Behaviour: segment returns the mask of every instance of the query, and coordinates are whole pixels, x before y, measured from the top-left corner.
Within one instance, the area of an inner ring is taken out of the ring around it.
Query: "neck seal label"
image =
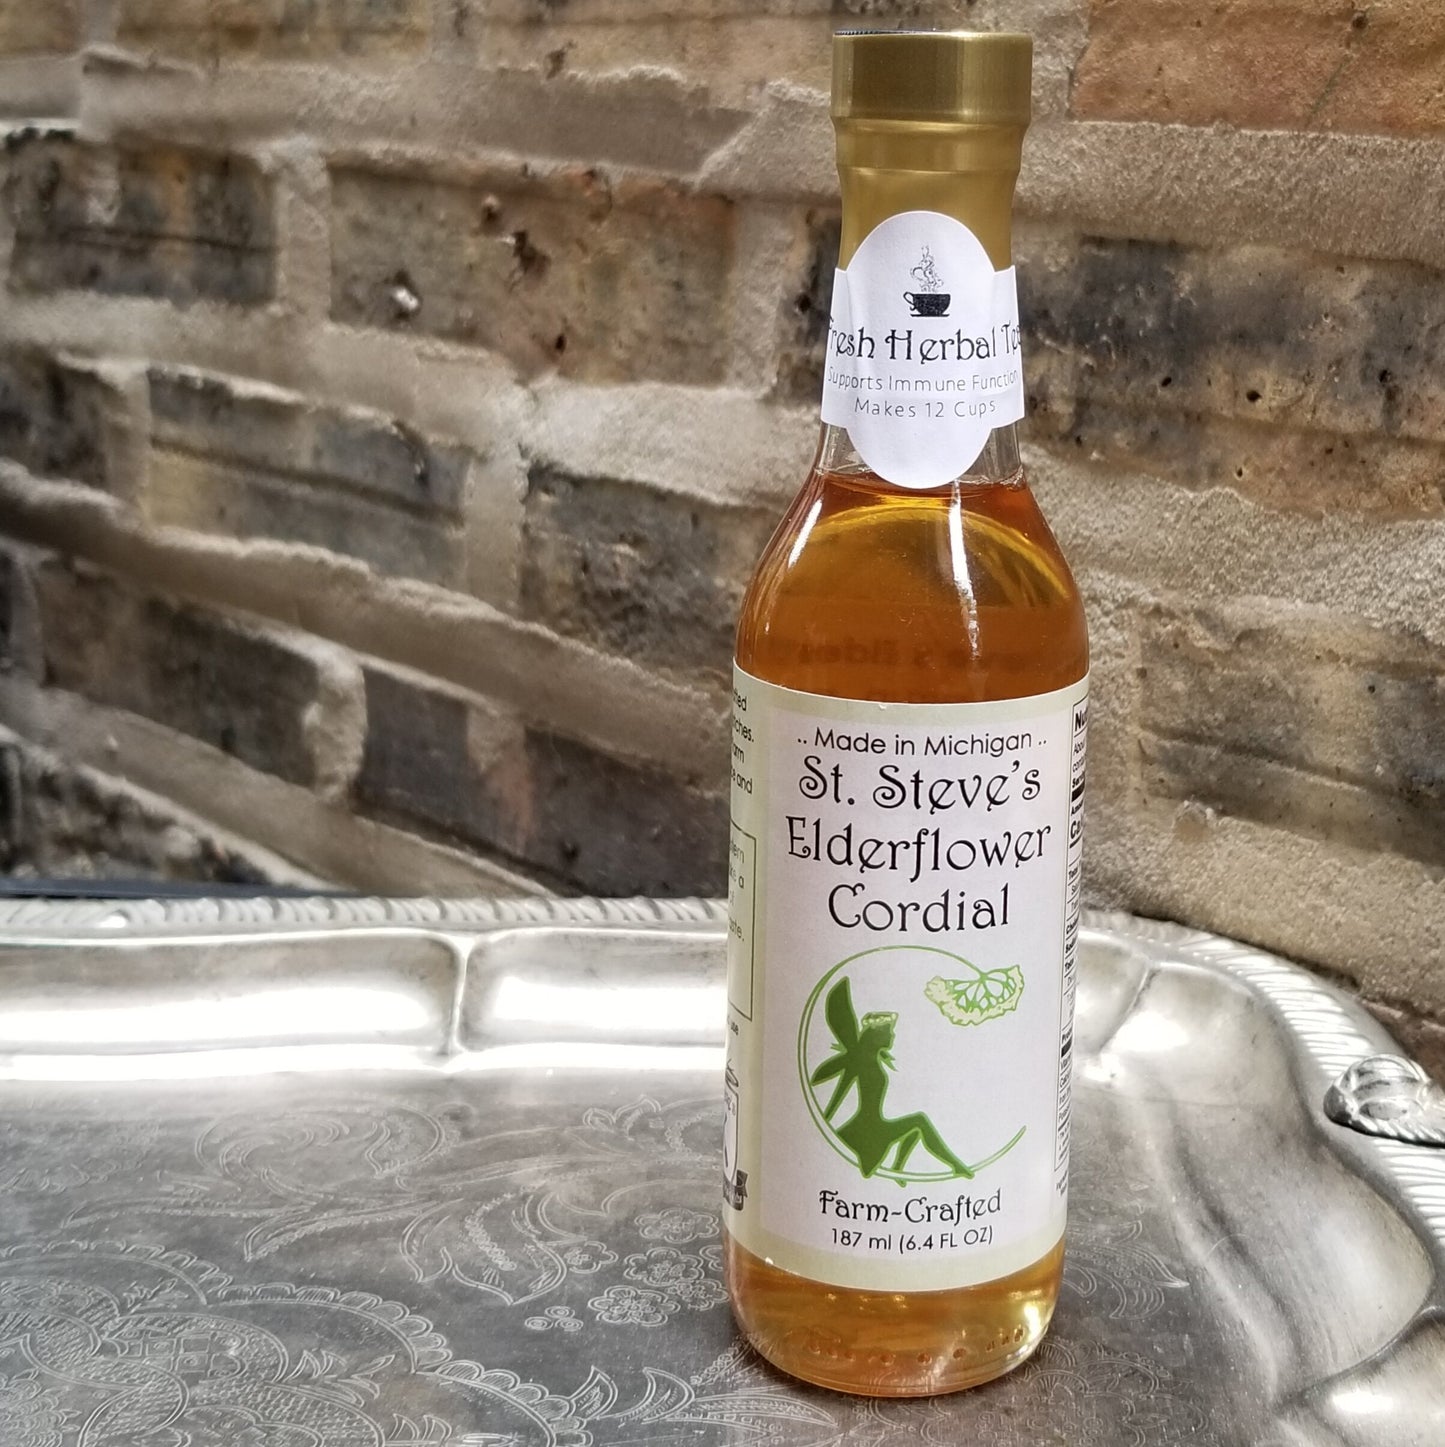
[[[846,269],[836,271],[821,414],[823,422],[845,428],[862,459],[881,478],[900,487],[919,490],[943,486],[969,469],[995,428],[1019,421],[1025,410],[1015,270],[995,271],[983,245],[969,228],[955,218],[931,211],[907,211],[888,217],[864,238]]]

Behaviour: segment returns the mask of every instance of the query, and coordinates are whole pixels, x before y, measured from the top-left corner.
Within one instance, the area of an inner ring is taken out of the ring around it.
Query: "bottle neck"
[[[1009,482],[1017,477],[1022,467],[1015,423],[992,430],[978,458],[955,479],[953,487],[966,487]],[[817,458],[813,473],[868,480],[881,492],[903,492],[908,490],[878,478],[862,459],[844,427],[821,422]]]
[[[1012,266],[1012,208],[1026,126],[850,119],[835,122],[842,208],[839,267],[846,268],[866,236],[889,217],[911,211],[934,211],[963,223],[978,238],[996,271]],[[993,429],[977,458],[960,474],[955,486],[1003,482],[1018,476],[1020,463],[1016,426],[1011,423]],[[817,468],[840,476],[872,476],[843,426],[822,425]],[[879,489],[896,490],[878,479]]]
[[[909,211],[934,211],[962,222],[979,238],[997,271],[1012,265],[1012,209],[1025,127],[1013,126],[846,120],[836,124],[837,156],[842,204],[842,224],[839,265],[846,268],[863,239],[889,216]]]

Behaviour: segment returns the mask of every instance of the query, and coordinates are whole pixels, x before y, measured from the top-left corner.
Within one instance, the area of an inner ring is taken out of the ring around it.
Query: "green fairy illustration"
[[[825,1018],[834,1038],[833,1053],[811,1073],[810,1083],[815,1087],[835,1078],[837,1083],[822,1114],[829,1124],[852,1088],[857,1090],[855,1113],[842,1125],[833,1127],[836,1135],[853,1153],[863,1177],[870,1178],[883,1166],[890,1152],[895,1153],[887,1169],[902,1172],[911,1154],[920,1145],[958,1177],[972,1179],[974,1173],[948,1146],[928,1116],[920,1111],[897,1117],[884,1115],[883,1106],[890,1082],[888,1072],[896,1068],[890,1052],[895,1039],[896,1012],[869,1012],[858,1018],[852,999],[850,981],[845,977],[832,987],[826,998]]]

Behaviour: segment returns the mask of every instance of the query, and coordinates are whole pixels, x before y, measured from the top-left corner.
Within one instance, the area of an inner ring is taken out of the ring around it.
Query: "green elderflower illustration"
[[[971,979],[952,979],[936,976],[927,983],[924,990],[926,997],[939,1008],[945,1019],[958,1026],[977,1025],[1012,1012],[1017,1008],[1024,988],[1023,974],[1016,965],[992,970],[979,970]]]

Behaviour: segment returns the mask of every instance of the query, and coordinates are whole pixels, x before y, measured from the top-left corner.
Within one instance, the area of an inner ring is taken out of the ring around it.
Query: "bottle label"
[[[843,700],[780,688],[735,669],[729,908],[729,1028],[724,1161],[725,1221],[740,1245],[783,1269],[826,1283],[868,1290],[932,1290],[980,1284],[1011,1274],[1047,1255],[1062,1236],[1066,1205],[1073,1002],[1079,914],[1087,681],[1044,695],[998,702],[914,705]]]
[[[969,228],[952,217],[929,211],[909,211],[889,217],[868,233],[846,268],[835,273],[821,416],[825,423],[844,427],[864,462],[880,477],[903,488],[922,489],[943,485],[964,473],[980,454],[992,429],[1019,421],[1025,412],[1015,270],[995,271],[983,245]]]

